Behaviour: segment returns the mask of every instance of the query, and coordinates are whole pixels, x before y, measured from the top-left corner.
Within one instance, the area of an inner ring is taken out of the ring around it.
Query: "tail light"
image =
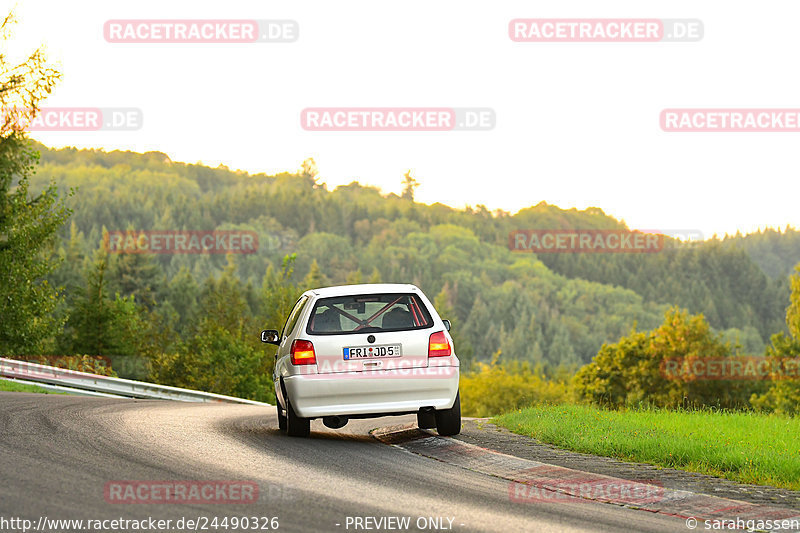
[[[436,357],[451,356],[451,346],[444,332],[442,331],[431,334],[429,338],[428,357]]]
[[[316,359],[313,344],[311,341],[297,339],[292,342],[290,356],[292,364],[297,365],[309,365],[316,364]]]

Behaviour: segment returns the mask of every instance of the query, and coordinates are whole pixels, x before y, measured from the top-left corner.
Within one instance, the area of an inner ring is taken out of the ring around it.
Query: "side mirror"
[[[443,322],[444,325],[448,332],[451,328],[451,323],[450,321],[445,319]]]
[[[279,332],[276,330],[263,330],[261,333],[261,342],[266,343],[277,345],[280,345]]]

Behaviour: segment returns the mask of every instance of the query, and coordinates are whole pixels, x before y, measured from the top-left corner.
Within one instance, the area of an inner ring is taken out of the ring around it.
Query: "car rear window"
[[[357,295],[324,298],[317,301],[313,310],[306,329],[307,333],[316,335],[408,330],[429,328],[433,325],[430,314],[418,296],[413,294],[390,293],[392,294],[379,294]]]

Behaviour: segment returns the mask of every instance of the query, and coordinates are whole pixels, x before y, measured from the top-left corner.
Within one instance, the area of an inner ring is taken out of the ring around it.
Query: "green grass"
[[[714,475],[740,482],[800,490],[800,419],[741,412],[697,411],[672,411],[651,409],[614,411],[577,405],[531,407],[495,417],[494,422],[516,433],[531,436],[543,442],[574,451]]]
[[[34,385],[23,384],[7,380],[0,379],[0,391],[13,392],[28,392],[50,394],[64,394],[45,389]]]

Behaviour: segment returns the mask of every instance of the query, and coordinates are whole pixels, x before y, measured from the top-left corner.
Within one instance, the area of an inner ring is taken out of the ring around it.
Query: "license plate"
[[[383,358],[392,357],[401,357],[401,344],[392,344],[390,345],[374,345],[366,346],[344,347],[343,352],[344,360],[363,359]]]

